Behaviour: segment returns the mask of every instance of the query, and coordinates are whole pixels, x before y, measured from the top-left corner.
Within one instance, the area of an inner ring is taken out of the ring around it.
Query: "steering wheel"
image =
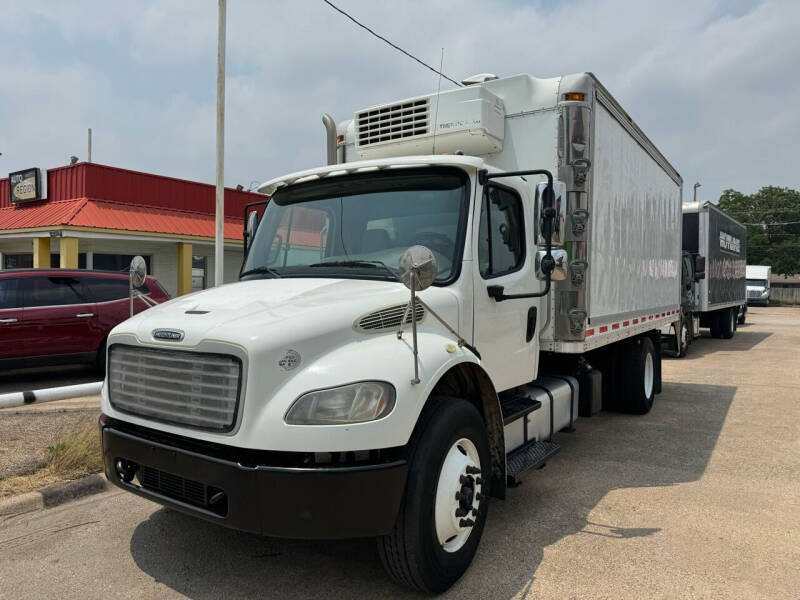
[[[427,231],[417,232],[415,236],[415,243],[422,245],[427,246],[441,254],[449,258],[452,254],[453,245],[449,237],[445,234]]]

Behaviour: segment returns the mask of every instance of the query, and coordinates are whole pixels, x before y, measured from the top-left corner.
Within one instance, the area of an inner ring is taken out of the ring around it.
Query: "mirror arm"
[[[541,269],[545,276],[545,287],[541,292],[525,294],[504,294],[503,286],[496,285],[488,286],[487,291],[490,297],[499,302],[511,299],[534,298],[546,296],[549,292],[551,287],[551,275],[555,267],[555,261],[552,256],[552,228],[555,211],[553,207],[554,190],[553,177],[551,172],[547,170],[531,170],[495,173],[490,173],[485,169],[478,171],[478,179],[480,184],[485,186],[490,179],[506,177],[530,175],[544,175],[547,179],[547,187],[543,197],[542,217],[544,222],[542,227],[545,239],[545,254],[541,262]]]

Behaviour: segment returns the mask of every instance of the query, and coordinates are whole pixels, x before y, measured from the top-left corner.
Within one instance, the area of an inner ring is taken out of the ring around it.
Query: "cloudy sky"
[[[392,0],[334,0],[338,5],[427,62],[438,65],[441,48],[445,48],[444,72],[456,80],[483,71],[505,76],[523,72],[542,77],[581,71],[594,71],[684,177],[684,199],[689,198],[693,182],[701,181],[700,199],[716,199],[725,187],[751,193],[763,185],[800,186],[800,1],[700,0]],[[217,4],[214,0],[104,1],[0,0],[0,174],[34,165],[46,168],[67,164],[70,155],[86,157],[86,128],[94,128],[94,162],[210,182],[214,182],[216,41]],[[339,122],[366,106],[436,90],[436,76],[346,20],[319,0],[229,0],[226,150],[226,185],[243,184],[324,163],[324,138],[320,115],[329,111]]]

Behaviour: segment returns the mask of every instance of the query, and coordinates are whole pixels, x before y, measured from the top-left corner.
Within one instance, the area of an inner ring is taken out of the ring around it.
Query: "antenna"
[[[436,109],[434,125],[432,148],[432,154],[435,154],[435,143],[436,135],[438,127],[438,119],[439,101],[441,85],[443,60],[444,54],[444,48],[441,48],[441,54],[439,74],[436,102]]]
[[[92,161],[92,129],[88,127],[88,162],[91,163]]]

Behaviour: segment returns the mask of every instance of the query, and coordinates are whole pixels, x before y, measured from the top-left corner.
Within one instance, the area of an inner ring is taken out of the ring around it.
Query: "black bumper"
[[[335,539],[383,535],[390,531],[396,519],[405,486],[407,467],[405,460],[396,460],[386,463],[336,467],[302,467],[244,466],[238,462],[208,455],[122,430],[112,420],[101,417],[101,431],[105,474],[110,481],[121,488],[177,510],[232,528],[270,536],[306,539]]]

